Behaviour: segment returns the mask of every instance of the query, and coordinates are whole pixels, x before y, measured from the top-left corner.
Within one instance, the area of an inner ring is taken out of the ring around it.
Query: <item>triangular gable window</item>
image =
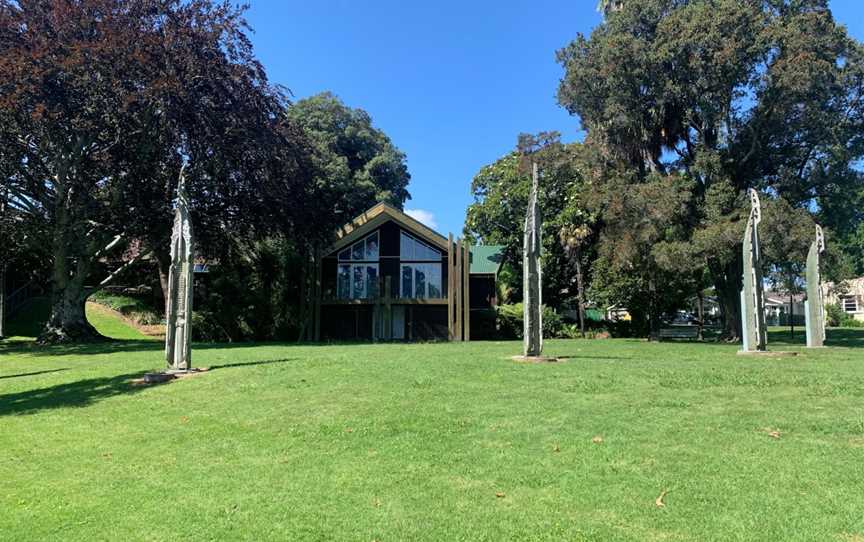
[[[419,240],[401,231],[400,244],[400,259],[403,261],[440,261],[442,257],[442,253]]]
[[[372,234],[348,247],[339,252],[338,257],[339,261],[377,261],[379,258],[379,235],[377,231]]]

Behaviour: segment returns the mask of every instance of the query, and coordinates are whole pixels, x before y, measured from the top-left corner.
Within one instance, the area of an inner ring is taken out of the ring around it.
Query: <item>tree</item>
[[[180,164],[186,162],[196,230],[203,247],[213,246],[229,232],[255,228],[292,228],[308,219],[300,204],[311,188],[302,135],[281,117],[287,102],[279,89],[270,85],[261,65],[255,60],[240,9],[213,0],[83,0],[73,3],[56,0],[0,1],[0,139],[13,145],[2,156],[10,205],[49,224],[51,238],[52,310],[41,340],[49,343],[99,338],[83,313],[86,298],[103,277],[90,277],[96,262],[132,239],[145,240],[159,254],[167,245],[173,195]]]
[[[627,182],[641,184],[652,174],[683,174],[693,181],[691,212],[678,242],[690,248],[688,261],[705,263],[721,303],[728,336],[737,337],[740,325],[741,243],[744,227],[741,217],[742,195],[751,187],[783,200],[796,209],[828,210],[844,205],[845,194],[860,192],[863,179],[853,166],[864,154],[864,87],[862,47],[834,22],[825,0],[788,1],[784,0],[646,0],[625,3],[588,37],[580,36],[557,56],[566,70],[558,91],[559,103],[581,119],[590,143],[598,145],[607,160],[623,163],[631,173]],[[831,225],[839,231],[855,230],[861,219],[849,212],[846,220]]]
[[[306,309],[311,306],[314,289],[314,266],[318,250],[329,244],[333,231],[378,202],[387,202],[401,209],[410,196],[406,188],[410,180],[405,156],[382,130],[375,127],[369,114],[362,109],[350,108],[328,91],[296,102],[285,111],[285,120],[299,128],[310,143],[312,159],[316,168],[315,184],[317,204],[326,206],[314,219],[315,226],[324,233],[303,243],[300,239],[282,245],[296,252],[288,258],[301,261],[301,290],[297,292],[298,300],[296,320],[300,322],[300,338],[311,332],[310,314]]]
[[[410,179],[404,155],[383,131],[373,126],[371,116],[362,109],[350,108],[328,91],[296,102],[287,109],[287,118],[302,129],[313,146],[321,175],[319,182],[323,189],[328,191],[330,203],[342,222],[349,220],[378,202],[383,201],[400,208],[410,196],[406,188]]]
[[[559,233],[563,225],[569,225],[574,213],[565,211],[569,197],[576,193],[582,178],[580,156],[581,144],[561,144],[559,133],[546,131],[535,136],[524,134],[520,135],[517,149],[494,163],[483,167],[475,176],[472,182],[474,201],[467,210],[465,234],[475,242],[504,245],[504,262],[512,262],[498,279],[508,279],[511,297],[520,298],[522,291],[522,275],[521,262],[523,219],[526,211],[530,186],[530,160],[536,160],[539,167],[539,203],[544,222],[543,235],[543,300],[551,306],[559,306],[573,294],[575,277],[570,271],[569,260],[560,242]]]
[[[562,246],[576,273],[577,297],[580,332],[582,338],[586,338],[585,329],[586,308],[585,291],[585,283],[583,269],[584,263],[584,249],[593,233],[589,226],[585,224],[579,225],[567,224],[562,226],[559,232],[559,236]]]
[[[623,7],[623,0],[600,0],[597,7],[598,12],[602,13],[606,18],[610,14],[617,11],[621,10]]]

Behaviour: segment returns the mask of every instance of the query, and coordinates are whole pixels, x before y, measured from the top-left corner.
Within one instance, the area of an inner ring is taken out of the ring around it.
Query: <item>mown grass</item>
[[[162,316],[146,301],[140,297],[118,294],[103,290],[100,290],[90,296],[89,301],[105,306],[118,312],[124,316],[139,324],[148,325],[158,324],[163,321]]]
[[[832,348],[806,351],[798,345],[779,345],[782,334],[772,334],[772,347],[801,351],[797,358],[738,357],[735,345],[678,343],[652,344],[635,340],[549,341],[546,352],[568,358],[562,364],[516,364],[508,358],[521,348],[516,342],[395,345],[195,345],[194,362],[214,368],[209,373],[155,387],[132,386],[130,380],[163,364],[160,342],[128,341],[79,347],[35,348],[24,344],[0,345],[0,536],[5,540],[767,540],[857,540],[864,535],[864,353],[862,332],[831,330]],[[655,500],[666,490],[662,508]]]

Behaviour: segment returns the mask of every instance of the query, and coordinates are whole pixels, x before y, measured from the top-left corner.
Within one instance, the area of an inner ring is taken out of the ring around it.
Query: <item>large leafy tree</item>
[[[313,146],[320,173],[318,181],[321,191],[329,194],[327,198],[337,217],[346,222],[378,201],[384,201],[400,208],[409,197],[407,186],[410,180],[405,156],[382,130],[375,127],[369,114],[361,109],[349,107],[331,93],[326,92],[298,101],[290,106],[286,117],[302,129]]]
[[[580,144],[563,144],[557,132],[547,132],[534,135],[520,135],[517,149],[494,163],[481,168],[472,181],[473,202],[467,210],[465,233],[475,241],[487,244],[499,244],[504,246],[504,261],[508,263],[504,279],[508,278],[509,296],[515,299],[521,298],[522,280],[521,258],[524,222],[531,182],[530,178],[531,162],[537,162],[539,167],[539,201],[543,223],[543,301],[556,307],[569,299],[577,297],[578,283],[573,259],[577,251],[571,227],[581,225],[578,199],[583,177]],[[587,236],[577,244],[580,259],[588,250]],[[565,242],[561,242],[564,228]]]
[[[166,0],[34,0],[23,2],[0,0],[0,140],[9,145],[2,155],[7,202],[17,210],[43,220],[50,227],[53,303],[42,341],[86,340],[98,336],[83,314],[89,287],[102,279],[91,275],[98,262],[133,238],[158,247],[166,246],[176,179],[181,163],[186,162],[199,236],[205,247],[226,233],[257,227],[289,228],[308,222],[299,203],[308,191],[302,136],[280,116],[287,104],[280,91],[269,84],[263,69],[253,56],[241,11],[227,2]]]
[[[861,47],[833,19],[825,0],[644,0],[624,2],[619,10],[607,11],[606,20],[589,37],[581,36],[558,54],[566,72],[559,88],[559,102],[582,121],[589,134],[588,140],[602,149],[605,159],[626,165],[630,185],[644,183],[656,175],[682,174],[692,181],[690,216],[681,221],[687,227],[667,242],[690,262],[704,262],[724,309],[728,335],[735,336],[739,327],[741,272],[740,240],[744,229],[745,191],[753,187],[793,208],[814,211],[823,222],[839,231],[853,231],[860,219],[844,200],[861,190],[862,176],[853,166],[864,154],[864,55]],[[844,208],[849,212],[830,218],[825,209]],[[622,215],[622,226],[639,227],[639,222]]]

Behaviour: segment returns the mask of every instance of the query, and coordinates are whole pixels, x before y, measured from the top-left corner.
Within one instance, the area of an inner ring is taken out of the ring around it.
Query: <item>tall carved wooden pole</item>
[[[759,243],[758,226],[761,220],[761,206],[758,194],[755,190],[751,189],[749,193],[751,202],[751,210],[747,225],[743,247],[743,287],[741,295],[743,352],[759,352],[767,350],[767,340],[765,316],[764,310],[763,281]]]
[[[807,346],[813,348],[823,347],[825,338],[825,319],[821,281],[820,264],[821,254],[825,249],[824,233],[821,227],[816,224],[816,237],[809,250],[807,261],[806,276],[807,299],[805,303],[806,329],[806,336]]]
[[[166,359],[169,370],[191,371],[191,323],[193,290],[194,240],[189,211],[189,202],[186,190],[185,164],[180,173],[178,188],[178,196],[171,242],[171,255],[172,261],[169,273],[168,299],[166,301]]]
[[[539,357],[542,352],[543,343],[542,330],[542,291],[541,258],[542,226],[538,198],[538,165],[533,163],[532,184],[525,220],[523,254],[523,299],[524,321],[524,357]]]

